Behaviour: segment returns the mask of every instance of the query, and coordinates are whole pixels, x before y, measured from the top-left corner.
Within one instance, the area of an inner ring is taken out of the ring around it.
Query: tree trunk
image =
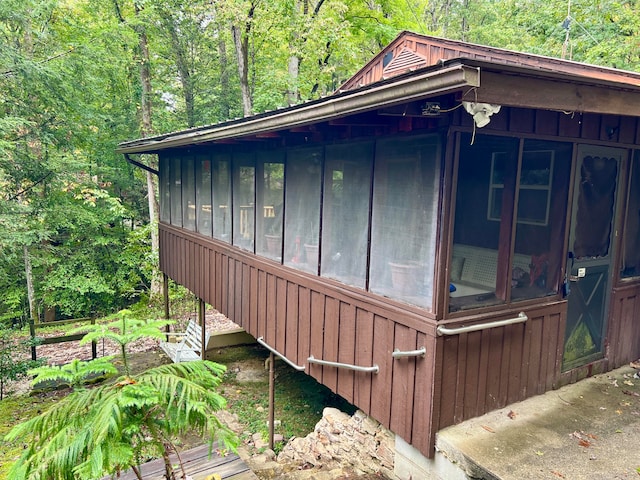
[[[137,27],[139,41],[140,57],[140,70],[139,72],[142,89],[141,108],[141,133],[142,137],[147,137],[153,133],[152,119],[152,91],[151,82],[150,61],[147,38],[145,29],[142,25]],[[156,180],[151,172],[146,172],[147,180],[149,219],[152,226],[151,231],[151,238],[154,267],[152,273],[150,293],[150,298],[152,299],[159,297],[162,291],[161,278],[157,263],[159,248],[159,239],[157,230],[158,220],[158,212],[156,192]],[[140,9],[136,3],[136,15],[140,13]]]
[[[221,89],[220,102],[220,114],[223,120],[229,119],[230,113],[230,96],[228,66],[226,47],[225,41],[221,38],[219,41],[218,46],[220,70],[220,85]]]
[[[35,293],[33,281],[32,271],[32,267],[30,257],[26,244],[23,248],[23,252],[25,267],[25,273],[27,288],[28,299],[30,316],[34,323],[38,324],[38,315],[37,308],[35,300]]]
[[[241,90],[243,110],[244,115],[247,116],[251,115],[253,110],[248,78],[248,35],[243,35],[239,28],[234,25],[231,28],[236,52],[238,71],[240,79]],[[250,29],[249,25],[246,30]]]
[[[185,110],[187,123],[188,127],[194,127],[196,123],[195,117],[194,94],[194,90],[192,78],[187,59],[187,55],[183,44],[180,40],[174,18],[168,11],[162,11],[161,14],[165,24],[169,32],[176,65],[182,86],[183,96],[185,103]]]

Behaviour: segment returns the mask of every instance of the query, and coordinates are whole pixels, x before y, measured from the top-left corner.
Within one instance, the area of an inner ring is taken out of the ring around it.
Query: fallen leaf
[[[626,385],[630,386],[634,386],[634,383],[629,380],[625,380],[623,383]]]
[[[495,433],[495,431],[488,426],[484,425],[482,425],[482,428],[491,433]]]
[[[619,415],[621,415],[623,413],[621,409],[620,411],[619,409],[614,412],[617,413]]]
[[[560,478],[565,478],[567,477],[563,474],[559,472],[555,471],[552,470],[551,473],[556,476]]]
[[[543,456],[544,454],[544,452],[538,450],[538,451],[535,452],[535,454],[539,456]]]
[[[583,447],[587,448],[591,446],[591,442],[590,442],[587,440],[582,439],[580,440],[579,440],[578,444]]]
[[[622,391],[623,394],[639,397],[640,397],[640,394],[636,393],[638,392],[634,392],[624,389]]]
[[[514,420],[515,419],[517,415],[514,411],[510,410],[508,414],[507,415],[510,419]]]
[[[617,380],[616,378],[612,383],[613,386],[618,387]]]

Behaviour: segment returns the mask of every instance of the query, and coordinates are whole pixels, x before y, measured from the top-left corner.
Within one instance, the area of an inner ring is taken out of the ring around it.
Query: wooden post
[[[269,409],[268,413],[269,435],[268,441],[269,449],[274,450],[274,420],[275,398],[275,357],[273,352],[270,353],[269,362]]]
[[[202,346],[201,357],[205,361],[205,353],[207,345],[205,344],[206,338],[206,329],[205,314],[206,306],[204,300],[198,298],[199,303],[198,304],[198,318],[201,329]]]
[[[32,341],[35,341],[36,336],[35,333],[35,326],[33,318],[29,318],[29,325],[30,333]],[[37,346],[33,345],[31,347],[31,356],[33,361],[37,361],[37,356],[36,347]]]

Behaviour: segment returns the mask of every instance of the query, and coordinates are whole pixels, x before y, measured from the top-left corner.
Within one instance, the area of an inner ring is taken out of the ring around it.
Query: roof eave
[[[125,154],[152,153],[167,149],[237,138],[298,127],[409,101],[458,90],[467,87],[480,87],[480,69],[459,63],[435,70],[431,69],[390,82],[346,94],[329,97],[318,102],[312,102],[281,111],[276,111],[271,114],[246,118],[241,121],[217,125],[208,128],[178,132],[160,137],[142,139],[121,143],[115,151]]]

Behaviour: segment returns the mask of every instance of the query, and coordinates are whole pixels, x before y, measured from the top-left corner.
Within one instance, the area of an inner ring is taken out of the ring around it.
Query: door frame
[[[595,266],[601,267],[605,266],[608,270],[605,280],[606,284],[603,290],[603,298],[601,326],[601,341],[597,352],[566,362],[564,358],[566,344],[567,330],[571,313],[571,302],[568,298],[565,330],[565,334],[562,339],[563,345],[563,358],[561,370],[564,372],[606,357],[606,338],[609,325],[609,313],[612,290],[615,286],[618,261],[617,257],[619,238],[619,213],[624,207],[623,203],[627,187],[622,183],[625,178],[624,172],[628,164],[629,149],[617,146],[596,145],[585,143],[577,143],[575,147],[574,173],[571,182],[571,194],[570,211],[568,217],[567,247],[566,278],[572,289],[576,287],[576,268],[574,259],[570,256],[574,246],[580,188],[577,184],[580,178],[583,159],[589,154],[598,154],[617,158],[616,183],[613,208],[610,225],[609,248],[607,256],[602,258],[580,260],[580,266],[587,268]]]

